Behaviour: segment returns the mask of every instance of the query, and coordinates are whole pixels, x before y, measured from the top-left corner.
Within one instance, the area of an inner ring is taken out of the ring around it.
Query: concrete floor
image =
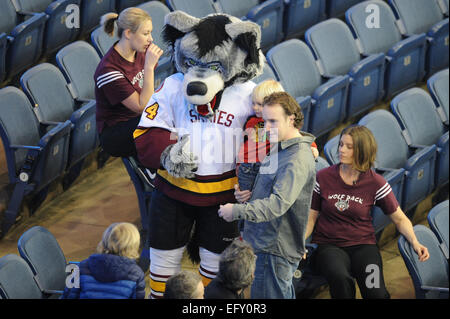
[[[113,222],[131,222],[140,227],[140,217],[136,193],[124,166],[120,159],[111,159],[102,169],[90,168],[84,170],[82,176],[65,192],[52,188],[53,200],[51,195],[32,216],[24,216],[8,233],[0,242],[0,257],[10,253],[17,254],[17,242],[22,233],[31,227],[37,225],[45,227],[55,236],[68,260],[79,261],[86,258],[94,252],[104,230]],[[381,239],[384,273],[387,287],[393,299],[410,299],[415,298],[412,282],[397,247],[397,239],[392,225],[386,229]],[[330,299],[329,291],[325,288],[315,294],[315,299]],[[182,267],[195,269],[196,265],[191,264],[185,257]],[[413,223],[427,224],[425,214]],[[420,204],[425,208],[421,210],[427,211],[431,204],[426,200]],[[357,298],[361,298],[358,290]]]

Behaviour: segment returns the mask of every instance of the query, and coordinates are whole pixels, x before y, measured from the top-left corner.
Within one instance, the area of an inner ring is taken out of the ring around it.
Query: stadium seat
[[[70,172],[71,180],[67,182],[67,187],[78,176],[81,170],[82,160],[96,149],[98,140],[97,136],[95,116],[95,101],[90,101],[83,105],[76,103],[60,70],[54,65],[47,63],[42,63],[27,70],[21,77],[20,82],[23,90],[28,97],[34,107],[33,109],[40,123],[48,123],[53,124],[62,122],[69,120],[73,125],[70,136],[69,155],[68,157],[67,168]]]
[[[294,96],[304,111],[305,119],[303,130],[312,133],[317,137],[322,135],[333,129],[343,118],[343,113],[345,106],[349,81],[348,75],[338,76],[326,81],[322,78],[316,65],[312,54],[307,45],[303,42],[297,39],[292,39],[283,42],[276,45],[267,52],[267,60],[275,72],[285,90],[293,96]]]
[[[175,72],[174,66],[171,60],[170,52],[166,43],[162,38],[162,31],[164,27],[164,21],[165,15],[170,12],[169,8],[160,1],[148,1],[138,6],[136,6],[146,11],[151,16],[152,20],[153,31],[152,32],[153,42],[161,48],[164,52],[158,61],[158,64],[155,70],[155,88],[159,87],[159,85],[163,82],[165,78],[171,75]]]
[[[403,184],[405,172],[406,171],[402,168],[398,169],[392,170],[387,170],[375,169],[375,171],[383,176],[390,185],[393,193],[400,204],[402,200]],[[374,206],[371,211],[372,222],[377,240],[381,237],[382,232],[386,226],[390,224],[391,220],[389,216],[385,214],[378,206]],[[326,142],[324,149],[324,153],[329,164],[331,165],[336,164],[340,162],[338,154],[339,139],[340,135],[337,135]]]
[[[47,17],[44,12],[30,15],[27,20],[22,22],[21,15],[17,14],[15,8],[10,0],[0,0],[0,35],[5,32],[8,42],[5,63],[5,78],[9,79],[37,62],[42,53],[44,29]]]
[[[116,9],[118,13],[129,7],[135,7],[147,1],[148,0],[116,0]]]
[[[47,186],[64,172],[67,165],[70,132],[71,128],[70,121],[58,124],[45,134],[41,134],[40,128],[29,101],[24,93],[17,88],[10,86],[0,89],[0,133],[5,151],[9,180],[14,189],[4,216],[0,237],[4,236],[15,221],[25,195],[32,195],[41,199],[45,198]]]
[[[12,254],[8,254],[0,258],[0,299],[39,299],[44,298],[32,272],[27,263],[23,259],[16,255]]]
[[[420,147],[432,145],[437,145],[436,167],[434,186],[440,186],[449,182],[449,132],[445,128],[439,117],[432,99],[428,93],[422,89],[418,88],[412,88],[397,95],[391,102],[391,109],[398,121],[402,130],[402,134],[408,145],[413,147],[417,145]]]
[[[351,118],[369,109],[379,102],[384,94],[384,83],[385,58],[383,53],[372,54],[362,60],[355,41],[349,28],[345,23],[340,20],[334,18],[319,23],[310,28],[306,32],[305,37],[308,44],[311,48],[315,58],[319,66],[320,73],[326,77],[331,77],[348,74],[350,78],[350,83],[348,92],[347,105],[345,112],[347,118]]]
[[[73,41],[78,36],[80,29],[72,22],[74,25],[68,25],[68,22],[75,19],[67,20],[70,10],[66,12],[68,6],[80,6],[80,0],[41,0],[37,1],[33,0],[13,0],[16,5],[16,10],[20,13],[39,13],[44,12],[48,17],[45,27],[43,43],[43,55],[46,56],[53,53],[64,45]]]
[[[84,35],[90,33],[99,25],[101,16],[107,13],[116,11],[115,4],[115,0],[105,0],[99,1],[85,0],[81,0],[81,4],[80,11],[81,15],[80,24],[80,35]]]
[[[0,33],[0,83],[5,79],[6,73],[6,67],[5,63],[7,47],[7,35],[4,33]]]
[[[149,210],[152,192],[154,187],[153,183],[153,179],[149,171],[142,167],[135,158],[131,157],[126,158],[122,157],[123,162],[134,186],[138,200],[141,219],[141,223],[143,230],[143,234],[144,240],[142,240],[144,246],[142,250],[139,263],[143,269],[149,268],[142,265],[144,263],[149,263],[149,246],[148,237],[149,215]]]
[[[221,12],[235,16],[244,20],[250,20],[261,26],[261,48],[264,52],[274,45],[280,42],[283,38],[283,0],[269,0],[265,1],[251,0],[241,1],[243,0],[215,0],[216,8],[217,12]]]
[[[66,285],[66,268],[67,264],[66,259],[55,237],[46,228],[39,226],[34,226],[21,235],[18,241],[18,250],[20,255],[27,263],[40,284],[41,289],[45,295],[61,295]]]
[[[427,84],[428,89],[434,101],[437,108],[438,113],[443,123],[447,126],[449,125],[449,70],[448,68],[435,74],[428,79]]]
[[[375,168],[380,171],[391,171],[396,169],[405,168],[403,185],[401,207],[411,218],[414,211],[408,212],[428,195],[433,189],[435,172],[436,145],[427,146],[419,148],[410,147],[402,134],[402,130],[394,115],[385,110],[381,109],[372,112],[364,116],[357,124],[365,126],[371,130],[377,142],[378,149],[375,164]]]
[[[419,261],[418,256],[404,236],[400,235],[398,242],[398,247],[413,282],[416,296],[417,299],[449,299],[449,282],[448,263],[441,249],[438,241],[436,237],[430,229],[423,225],[415,225],[414,230],[415,234],[419,242],[428,248],[430,256],[428,260],[423,262]]]
[[[263,69],[263,73],[257,77],[251,80],[254,82],[258,84],[266,80],[270,79],[278,81],[278,79],[272,68],[270,66],[266,60],[264,63]]]
[[[278,43],[283,39],[283,0],[266,0],[256,7],[252,8],[247,15],[247,19],[256,23],[261,27],[261,50],[265,52]]]
[[[213,0],[166,0],[166,3],[170,10],[173,11],[178,10],[186,12],[188,14],[198,18],[202,18],[207,15],[213,13],[217,13],[217,11]]]
[[[431,230],[433,231],[444,251],[448,251],[449,247],[449,199],[438,204],[432,208],[429,212],[427,216],[427,220]],[[450,256],[446,255],[446,259],[448,260]]]
[[[326,13],[328,18],[332,18],[334,17],[338,18],[343,17],[347,9],[356,4],[362,1],[360,0],[326,0]]]
[[[385,97],[388,98],[407,88],[411,87],[422,80],[425,74],[426,40],[425,34],[414,35],[402,40],[402,35],[396,24],[396,19],[391,9],[388,4],[382,1],[377,0],[375,1],[365,1],[354,6],[347,10],[345,17],[348,24],[355,38],[360,52],[363,56],[367,56],[378,53],[384,53],[386,56],[385,87]],[[379,19],[379,25],[369,28],[366,24],[368,16],[366,10],[369,6],[378,7]]]
[[[285,39],[298,38],[303,35],[306,29],[326,18],[325,10],[326,4],[325,0],[286,0],[284,8],[283,31]]]
[[[398,20],[397,22],[403,35],[408,36],[417,34],[426,33],[428,41],[428,45],[426,63],[427,77],[442,69],[448,67],[449,63],[449,19],[444,19],[444,15],[439,6],[437,0],[424,1],[422,0],[389,0],[389,3],[392,8],[395,15]]]
[[[447,17],[449,16],[449,0],[437,0],[440,7],[444,15]]]
[[[94,47],[101,58],[102,57],[108,52],[108,51],[112,46],[114,43],[120,40],[117,34],[117,27],[118,26],[114,25],[114,31],[113,36],[108,35],[105,31],[104,31],[102,26],[98,26],[91,34],[91,42]]]
[[[58,66],[68,83],[68,86],[72,94],[77,101],[86,102],[89,100],[95,100],[95,89],[94,74],[97,67],[100,62],[100,58],[96,51],[89,43],[80,40],[65,46],[56,54],[56,61]]]

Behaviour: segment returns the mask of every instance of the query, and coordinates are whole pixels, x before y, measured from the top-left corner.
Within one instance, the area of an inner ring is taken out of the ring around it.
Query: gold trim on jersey
[[[149,130],[149,128],[141,129],[138,128],[134,130],[133,134],[133,138],[135,139],[144,134]]]
[[[195,193],[208,194],[212,194],[227,191],[234,189],[234,185],[238,183],[238,180],[236,176],[221,181],[213,182],[197,182],[189,179],[183,178],[178,178],[171,175],[165,170],[158,169],[157,174],[171,184],[179,188]]]

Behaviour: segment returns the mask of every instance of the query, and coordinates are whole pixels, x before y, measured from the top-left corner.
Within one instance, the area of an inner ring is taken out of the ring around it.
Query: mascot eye
[[[220,72],[222,72],[222,68],[220,64],[211,64],[207,66],[209,67],[209,69]]]
[[[191,67],[197,65],[197,63],[194,59],[190,58],[189,58],[185,60],[186,65],[189,67]]]

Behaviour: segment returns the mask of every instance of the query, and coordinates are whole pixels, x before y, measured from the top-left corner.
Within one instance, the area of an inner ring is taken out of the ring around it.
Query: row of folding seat
[[[428,213],[427,218],[430,228],[423,225],[418,225],[414,226],[414,231],[419,241],[428,248],[430,258],[424,262],[420,262],[412,246],[402,234],[398,240],[398,247],[412,280],[414,286],[416,298],[421,299],[449,299],[449,270],[448,266],[449,252],[449,201],[446,200],[433,207]]]
[[[449,102],[448,93],[449,71],[446,69],[436,74],[428,80],[428,85],[431,95],[419,88],[411,88],[397,95],[391,102],[391,112],[384,110],[376,110],[366,115],[359,120],[358,124],[368,127],[373,133],[378,145],[378,150],[375,165],[376,170],[384,176],[391,186],[397,199],[410,218],[414,212],[414,207],[438,187],[448,184],[449,180],[449,173],[448,118],[440,117],[438,108],[448,109]],[[327,141],[324,147],[324,153],[327,160],[331,165],[339,162],[338,155],[339,135]],[[379,208],[375,207],[372,212],[376,234],[380,232],[390,223],[390,219],[384,215]]]
[[[268,62],[273,72],[266,68],[267,74],[259,79],[275,76],[282,84],[288,92],[297,98],[305,113],[305,130],[319,136],[325,134],[342,121],[351,119],[370,109],[382,100],[388,100],[391,96],[419,83],[427,76],[448,66],[448,19],[438,20],[444,17],[439,11],[432,21],[439,20],[435,27],[442,27],[439,37],[431,41],[432,45],[426,45],[427,37],[423,33],[402,39],[402,35],[397,27],[398,23],[391,9],[385,2],[378,1],[365,1],[350,8],[346,14],[348,25],[335,18],[318,23],[307,30],[305,35],[306,43],[298,39],[291,39],[273,46],[266,54]],[[366,19],[365,8],[373,4],[380,8],[380,28],[373,31],[365,27]],[[437,3],[431,1],[425,6],[438,10]],[[432,22],[416,19],[417,23],[422,23],[426,27]],[[391,0],[394,4],[400,0]],[[410,0],[422,3],[422,0]]]
[[[65,45],[89,33],[98,25],[100,17],[105,13],[119,10],[145,2],[145,0],[104,0],[100,1],[82,0],[0,0],[0,82],[9,79],[34,64],[42,57],[49,56]]]

